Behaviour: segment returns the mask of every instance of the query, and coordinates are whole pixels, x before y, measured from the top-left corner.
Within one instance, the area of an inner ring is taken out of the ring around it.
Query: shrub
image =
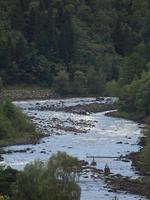
[[[12,200],[38,200],[36,199],[45,200],[79,200],[80,198],[80,187],[76,184],[77,171],[76,171],[79,166],[78,161],[77,159],[70,156],[69,156],[65,153],[58,152],[58,153],[52,156],[49,161],[48,164],[44,164],[43,162],[38,160],[33,163],[29,164],[25,167],[24,171],[18,174],[16,183],[13,188],[13,191]]]
[[[1,76],[0,79],[0,92],[3,88],[3,82]]]
[[[83,95],[86,94],[86,78],[83,72],[78,70],[78,71],[75,72],[74,75],[73,90],[74,93],[79,95]]]
[[[0,166],[0,194],[4,196],[0,196],[0,200],[2,199],[6,200],[7,198],[6,196],[5,198],[5,194],[7,197],[7,195],[11,195],[11,185],[16,181],[16,177],[17,171],[9,167],[6,168],[5,166]]]
[[[147,143],[141,151],[140,154],[140,161],[139,163],[142,171],[145,172],[149,172],[150,174],[150,156],[149,158],[150,154],[150,127],[147,127],[146,130],[147,139]]]
[[[19,108],[18,108],[10,102],[8,101],[4,101],[0,103],[0,139],[10,139],[15,140],[15,138],[21,138],[22,136],[26,137],[25,136],[32,134],[31,135],[36,133],[35,128],[35,127],[29,120],[20,110]]]
[[[69,93],[70,91],[70,87],[69,76],[67,72],[65,71],[60,71],[55,79],[55,88],[56,92],[57,92],[62,95],[65,95]]]
[[[107,95],[112,96],[116,96],[114,97],[119,96],[120,92],[120,87],[117,81],[113,80],[109,82],[107,82],[105,90]]]

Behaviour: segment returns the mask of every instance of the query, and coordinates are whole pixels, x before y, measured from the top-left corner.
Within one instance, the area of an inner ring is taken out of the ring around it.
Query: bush
[[[146,130],[147,139],[147,143],[141,151],[140,154],[140,161],[139,163],[142,171],[145,172],[149,172],[150,174],[150,127],[147,127]]]
[[[78,95],[85,95],[86,93],[86,78],[83,72],[78,70],[78,71],[75,72],[74,75],[73,90],[74,93]]]
[[[144,73],[141,80],[141,84],[137,91],[136,96],[135,103],[137,110],[137,111],[142,112],[146,115],[148,116],[150,113],[150,72],[148,73]]]
[[[0,194],[4,196],[0,196],[0,200],[4,200],[2,199],[6,200],[7,198],[4,197],[6,196],[10,196],[11,194],[11,186],[16,180],[17,171],[9,167],[6,168],[5,166],[0,166]]]
[[[143,73],[141,79],[134,80],[131,84],[124,87],[120,95],[120,103],[121,107],[120,107],[122,111],[133,112],[137,112],[141,113],[146,116],[148,116],[150,113],[150,72],[146,73]]]
[[[10,102],[8,101],[4,101],[0,103],[0,140],[3,139],[9,139],[13,141],[15,141],[16,138],[20,138],[32,135],[36,133],[35,128],[35,127],[29,120],[20,110],[19,108],[18,108]]]
[[[49,161],[48,164],[45,164],[41,161],[36,161],[33,163],[29,164],[25,167],[24,171],[18,174],[16,183],[13,188],[13,191],[12,200],[39,200],[37,199],[44,200],[79,200],[80,198],[80,187],[77,185],[76,180],[77,175],[77,170],[79,166],[78,161],[77,159],[70,156],[69,156],[65,153],[58,152],[58,153],[52,156]]]
[[[109,82],[107,82],[105,90],[107,95],[112,96],[118,97],[120,95],[120,91],[121,89],[117,81],[113,80]]]
[[[0,79],[0,92],[3,88],[3,82],[1,76]]]
[[[55,79],[55,88],[56,92],[57,92],[62,95],[65,95],[69,93],[70,91],[70,85],[69,76],[67,72],[65,71],[60,71]]]

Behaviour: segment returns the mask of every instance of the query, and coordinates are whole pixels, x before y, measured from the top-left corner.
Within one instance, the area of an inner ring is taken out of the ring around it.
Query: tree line
[[[33,84],[49,87],[53,87],[57,91],[62,94],[91,94],[116,93],[121,88],[132,83],[133,81],[142,79],[142,74],[150,70],[150,26],[149,22],[150,14],[150,0],[144,0],[85,0],[11,0],[0,0],[0,76],[4,85]]]

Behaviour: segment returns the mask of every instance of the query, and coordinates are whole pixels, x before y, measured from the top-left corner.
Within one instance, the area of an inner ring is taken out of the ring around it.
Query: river
[[[141,129],[137,123],[135,122],[119,118],[116,118],[105,116],[105,112],[96,113],[78,114],[61,110],[54,111],[55,106],[57,108],[73,106],[80,104],[87,104],[95,102],[95,98],[73,98],[71,99],[36,101],[31,101],[13,102],[18,106],[36,123],[37,129],[39,129],[48,135],[42,139],[37,145],[21,145],[8,147],[4,150],[14,150],[12,151],[27,149],[27,151],[22,153],[16,152],[9,154],[5,154],[3,163],[19,170],[23,169],[26,164],[36,159],[40,159],[45,161],[54,153],[58,151],[64,151],[71,155],[76,156],[80,159],[88,161],[89,163],[93,160],[86,156],[99,156],[118,157],[121,155],[125,155],[131,152],[139,151],[138,140],[141,135]],[[81,176],[79,183],[81,187],[81,200],[112,200],[116,195],[119,200],[147,200],[139,196],[123,192],[114,193],[109,191],[110,190],[102,179],[95,179],[91,178],[90,174],[86,174],[86,176]],[[135,170],[131,166],[131,162],[124,162],[120,160],[109,158],[100,158],[96,160],[97,164],[97,168],[104,169],[105,165],[108,164],[112,173],[119,174],[133,178],[136,178],[138,175]],[[107,98],[101,100],[101,103],[108,103]],[[115,102],[115,99],[111,100]]]

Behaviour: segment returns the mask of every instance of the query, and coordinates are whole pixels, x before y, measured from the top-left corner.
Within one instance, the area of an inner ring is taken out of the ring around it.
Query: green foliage
[[[3,87],[3,82],[1,76],[0,79],[0,92],[2,90],[4,86]]]
[[[150,72],[148,73],[144,73],[142,77],[142,82],[140,86],[137,91],[136,95],[135,104],[138,111],[141,112],[146,113],[144,114],[149,115],[150,113]]]
[[[18,139],[27,138],[36,134],[35,128],[34,126],[24,114],[16,107],[11,103],[8,101],[2,101],[4,102],[0,102],[0,142],[15,142],[17,138]]]
[[[81,71],[76,71],[74,74],[73,90],[73,93],[80,95],[82,95],[86,94],[86,78],[83,72]]]
[[[150,27],[149,23],[150,13],[150,0],[126,0],[94,0],[93,2],[88,0],[84,1],[64,0],[26,0],[15,0],[11,1],[5,0],[0,0],[0,76],[6,85],[29,84],[33,84],[51,87],[55,86],[57,92],[64,94],[68,94],[73,93],[78,95],[87,94],[103,94],[106,87],[107,92],[117,94],[117,91],[111,91],[118,87],[113,80],[116,80],[122,87],[130,84],[134,81],[141,78],[143,71],[148,71],[150,67],[150,58],[149,54],[150,50]],[[60,83],[64,83],[62,91]],[[78,80],[82,82],[79,88]],[[80,75],[75,73],[80,70]],[[105,82],[110,82],[107,86]]]
[[[96,72],[96,70],[91,68],[88,70],[87,77],[87,87],[89,91],[89,93],[96,94],[100,94],[98,93],[102,94],[104,90],[105,80],[105,74],[104,72],[100,70],[99,72]]]
[[[17,177],[16,183],[13,187],[13,190],[12,199],[17,200],[24,200],[28,199],[35,200],[39,199],[44,200],[70,200],[74,199],[75,200],[79,200],[80,198],[80,187],[77,185],[76,180],[77,174],[77,170],[79,166],[78,161],[77,159],[70,156],[69,156],[65,153],[58,152],[58,153],[52,156],[49,161],[48,164],[45,164],[41,161],[36,161],[33,163],[29,164],[25,167],[24,171],[19,173]]]
[[[137,91],[140,85],[140,80],[136,80],[134,81],[129,85],[124,86],[124,87],[121,93],[120,94],[120,107],[121,111],[131,112],[135,112],[136,110],[135,102],[136,94]]]
[[[120,68],[119,80],[122,85],[129,84],[135,79],[138,78],[140,78],[143,71],[146,70],[145,62],[146,64],[145,59],[139,54],[135,53],[133,54],[129,57],[125,58],[123,64]]]
[[[139,165],[141,169],[143,172],[148,172],[149,174],[150,170],[150,161],[149,157],[150,153],[150,127],[146,127],[146,130],[147,142],[143,149],[141,150],[140,154],[140,158]]]
[[[0,194],[1,194],[4,195],[3,197],[0,195],[0,199],[5,200],[7,200],[7,197],[4,197],[6,194],[7,196],[11,195],[11,186],[16,180],[17,171],[13,169],[12,169],[9,167],[6,168],[5,166],[0,166]]]
[[[136,112],[143,113],[143,115],[148,116],[150,113],[150,72],[147,73],[143,73],[143,74],[141,78],[142,79],[138,79],[134,81],[129,85],[125,86],[122,93],[121,92],[120,97],[121,103],[120,101],[121,109],[121,110],[129,112]]]
[[[112,81],[107,82],[105,90],[107,95],[111,96],[115,96],[115,97],[120,95],[121,89],[120,85],[119,84],[116,80],[112,80]]]
[[[70,89],[69,80],[69,76],[67,72],[63,70],[64,71],[60,71],[55,79],[55,88],[57,92],[63,95],[68,94]]]

